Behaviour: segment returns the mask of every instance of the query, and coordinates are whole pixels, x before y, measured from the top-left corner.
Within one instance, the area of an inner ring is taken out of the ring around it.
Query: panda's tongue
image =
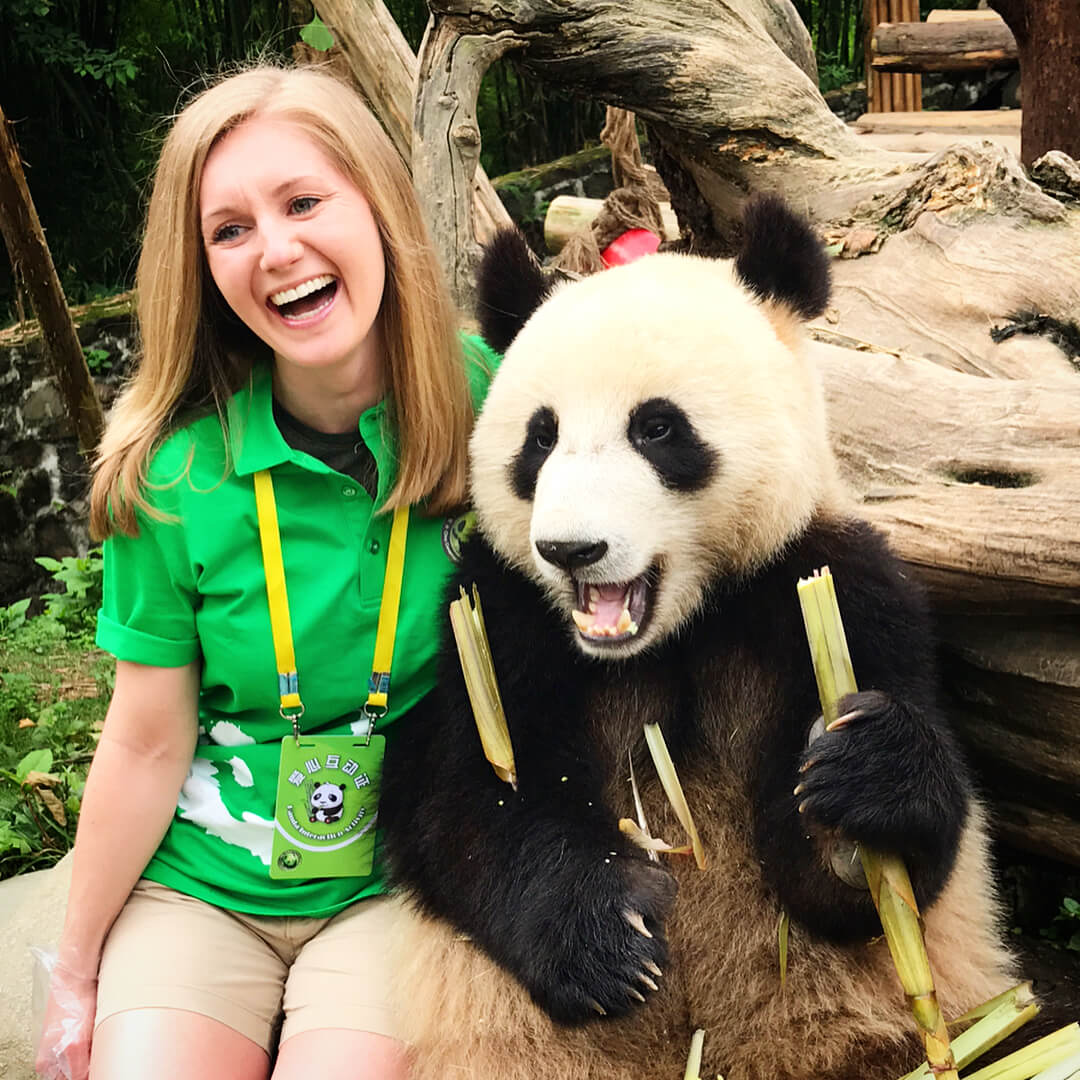
[[[626,605],[626,586],[616,585],[589,586],[589,599],[596,604],[594,615],[594,627],[608,626],[615,628]]]

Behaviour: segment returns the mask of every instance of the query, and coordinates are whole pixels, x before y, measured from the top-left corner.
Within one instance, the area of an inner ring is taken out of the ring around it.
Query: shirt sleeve
[[[196,625],[197,595],[193,569],[187,553],[183,515],[184,492],[191,487],[181,469],[168,469],[169,458],[175,461],[175,440],[169,440],[154,457],[147,497],[155,509],[167,515],[163,521],[140,512],[137,516],[140,531],[136,538],[116,533],[103,543],[104,570],[102,607],[99,612],[96,636],[97,645],[122,660],[163,667],[179,667],[197,660],[201,653]],[[160,480],[163,474],[172,472],[171,480]]]

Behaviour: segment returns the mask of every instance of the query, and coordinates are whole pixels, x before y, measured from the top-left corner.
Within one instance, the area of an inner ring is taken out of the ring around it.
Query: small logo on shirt
[[[456,564],[460,563],[463,546],[476,527],[476,517],[474,511],[470,510],[459,515],[448,517],[444,520],[442,531],[442,545],[447,556]]]

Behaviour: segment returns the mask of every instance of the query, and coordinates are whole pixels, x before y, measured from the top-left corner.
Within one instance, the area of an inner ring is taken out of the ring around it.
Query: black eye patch
[[[511,487],[517,497],[525,501],[532,501],[539,471],[556,444],[558,437],[558,422],[554,411],[546,406],[537,409],[529,419],[523,444],[508,468]]]
[[[700,438],[686,413],[673,402],[665,398],[652,398],[636,406],[630,416],[627,435],[632,446],[652,467],[665,487],[682,492],[692,492],[702,489],[715,473],[718,462],[718,453]]]

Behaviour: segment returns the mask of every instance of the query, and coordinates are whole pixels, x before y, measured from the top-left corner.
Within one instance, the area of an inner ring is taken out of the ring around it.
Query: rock
[[[33,962],[29,951],[31,946],[54,948],[61,932],[70,881],[71,859],[70,854],[50,870],[36,872],[0,882],[0,953],[6,960],[0,967],[0,1080],[34,1080],[33,1060],[36,1036],[32,1014]]]

